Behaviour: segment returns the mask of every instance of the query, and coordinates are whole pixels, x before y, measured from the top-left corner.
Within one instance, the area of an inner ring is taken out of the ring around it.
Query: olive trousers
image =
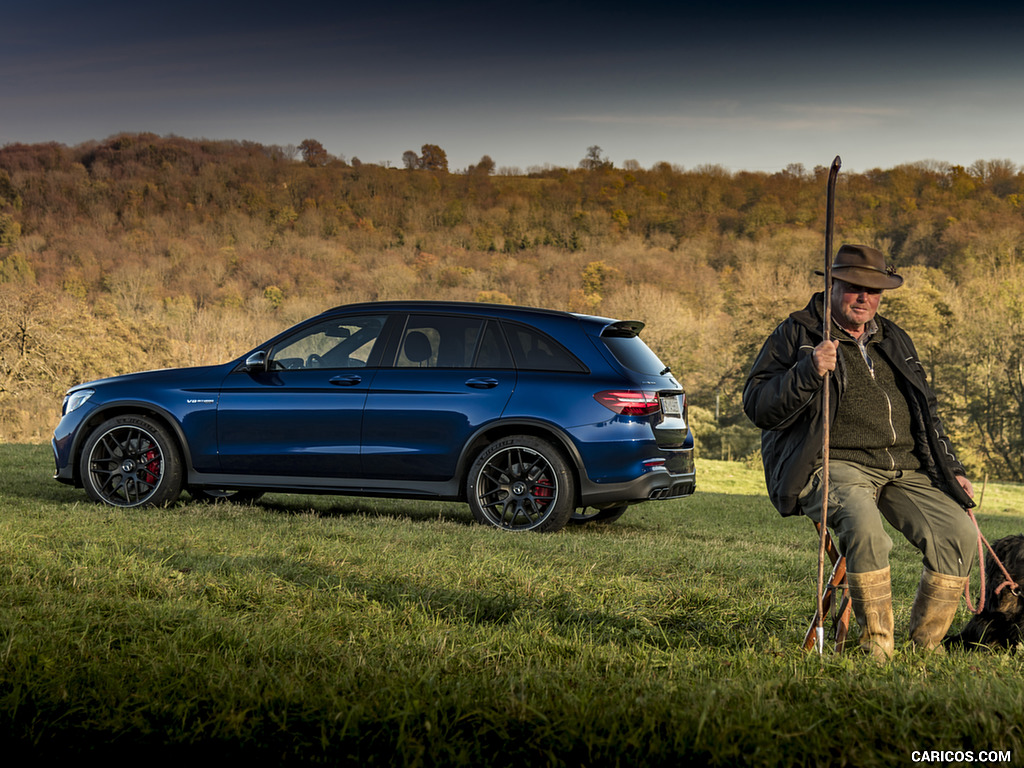
[[[924,566],[935,573],[960,577],[968,575],[976,557],[978,537],[977,529],[963,508],[949,495],[934,485],[928,475],[919,471],[884,471],[845,461],[831,461],[829,475],[829,500],[826,524],[838,549],[846,558],[848,571],[855,573],[873,572],[888,567],[892,542],[882,523],[883,517],[922,553]],[[822,472],[819,468],[801,493],[799,503],[804,515],[820,524],[822,507]]]

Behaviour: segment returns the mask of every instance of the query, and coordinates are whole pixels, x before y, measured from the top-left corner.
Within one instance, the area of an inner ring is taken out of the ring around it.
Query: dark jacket
[[[762,432],[762,456],[768,492],[773,503],[782,515],[800,514],[797,499],[816,468],[822,464],[823,408],[823,380],[814,369],[812,351],[823,339],[822,326],[823,294],[818,292],[804,309],[792,314],[776,328],[764,344],[753,365],[743,393],[744,412]],[[937,403],[910,337],[895,324],[879,315],[875,319],[883,329],[882,339],[875,347],[892,366],[910,408],[916,453],[922,462],[922,469],[959,504],[968,507],[975,505],[956,480],[956,476],[966,474],[953,449],[937,412]],[[830,424],[833,420],[844,389],[845,373],[840,355],[836,371],[830,377]]]

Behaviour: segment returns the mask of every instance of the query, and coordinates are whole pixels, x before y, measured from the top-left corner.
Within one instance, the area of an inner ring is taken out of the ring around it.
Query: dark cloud
[[[5,45],[0,50],[0,142],[56,140],[73,143],[129,130],[292,144],[315,134],[331,151],[376,163],[428,142],[445,144],[453,167],[468,165],[487,152],[500,164],[574,164],[596,142],[618,160],[723,163],[732,167],[779,167],[853,144],[864,155],[957,160],[1006,154],[1022,100],[1022,66],[1016,53],[1022,12],[1011,6],[878,3],[698,3],[650,4],[542,2],[349,3],[181,2],[165,5],[113,2],[83,3],[42,0],[5,9]]]

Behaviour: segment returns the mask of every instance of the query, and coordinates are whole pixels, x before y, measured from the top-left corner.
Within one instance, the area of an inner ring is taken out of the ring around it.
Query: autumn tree
[[[495,164],[489,155],[484,155],[478,163],[469,167],[468,171],[470,174],[474,174],[482,176],[489,176],[493,174],[495,170]]]
[[[20,196],[12,185],[9,173],[6,170],[0,169],[0,207],[10,205],[16,209],[21,207],[21,200]]]
[[[419,160],[419,167],[426,170],[448,173],[448,160],[445,151],[438,146],[433,144],[424,144],[421,148],[421,154]]]
[[[613,168],[613,164],[609,161],[607,157],[602,155],[602,150],[600,146],[596,145],[588,147],[586,156],[579,162],[579,167],[584,170],[592,171]]]
[[[16,243],[21,233],[21,226],[12,216],[0,213],[0,247],[11,246]]]
[[[437,145],[429,144],[424,144],[421,149],[421,155],[417,155],[414,151],[410,150],[405,151],[402,156],[402,162],[405,170],[424,170],[448,172],[448,162],[446,152]]]
[[[326,150],[320,142],[314,139],[305,139],[299,144],[298,148],[302,156],[304,162],[311,167],[321,167],[327,165],[331,158],[330,154]]]

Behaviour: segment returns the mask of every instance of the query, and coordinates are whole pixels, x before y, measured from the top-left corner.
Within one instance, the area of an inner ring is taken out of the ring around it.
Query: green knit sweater
[[[874,468],[888,470],[914,470],[922,466],[916,455],[909,407],[891,367],[882,355],[873,349],[882,338],[882,331],[873,322],[859,341],[840,329],[837,335],[845,380],[845,386],[830,433],[830,459],[856,462]]]

